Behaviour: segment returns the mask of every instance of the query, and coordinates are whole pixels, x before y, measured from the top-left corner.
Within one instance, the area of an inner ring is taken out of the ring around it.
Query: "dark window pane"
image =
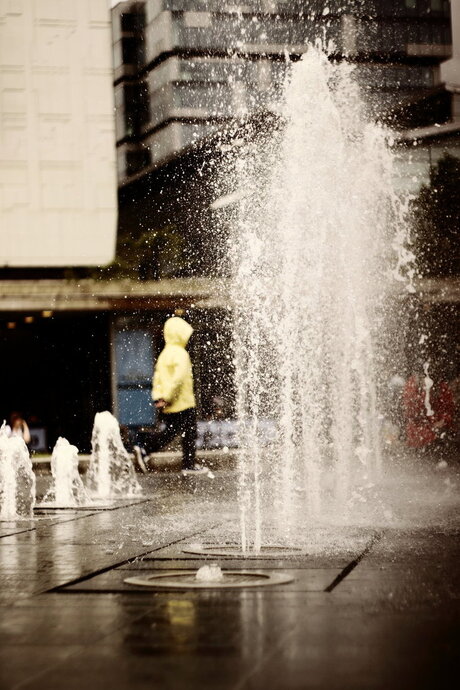
[[[137,64],[137,54],[138,56],[137,47],[137,40],[134,38],[122,38],[122,46],[123,64]]]
[[[121,23],[122,31],[134,31],[135,29],[136,24],[135,19],[135,15],[131,13],[123,13],[121,16]]]

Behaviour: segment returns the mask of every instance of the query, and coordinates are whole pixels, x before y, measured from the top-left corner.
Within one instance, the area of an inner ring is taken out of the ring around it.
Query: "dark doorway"
[[[89,452],[94,415],[98,411],[111,410],[109,316],[104,313],[73,313],[54,314],[46,317],[41,314],[0,314],[0,337],[1,347],[0,370],[0,409],[1,419],[7,419],[12,411],[20,411],[30,425],[46,429],[46,444],[50,450],[59,436],[64,436],[82,452]]]

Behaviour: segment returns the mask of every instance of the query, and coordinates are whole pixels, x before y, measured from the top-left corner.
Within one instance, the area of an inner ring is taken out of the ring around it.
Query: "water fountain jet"
[[[33,508],[35,504],[35,476],[32,469],[32,464],[27,447],[23,439],[17,436],[8,436],[3,427],[0,431],[0,520],[7,521],[21,519],[31,519],[33,515]]]
[[[125,498],[137,497],[142,494],[142,490],[136,478],[133,464],[122,442],[119,425],[115,417],[108,410],[95,415],[92,437],[92,451],[90,463],[86,477],[86,483],[92,498],[102,499]]]
[[[44,507],[57,506],[62,508],[89,505],[91,501],[79,473],[78,466],[78,448],[70,444],[68,440],[62,437],[59,437],[53,449],[51,460],[51,471],[53,478],[53,485],[46,494],[40,507]]]
[[[392,189],[393,156],[387,144],[388,133],[368,119],[350,64],[331,64],[320,50],[311,47],[303,59],[292,68],[281,113],[285,124],[280,133],[256,135],[247,143],[235,166],[234,187],[247,190],[232,218],[234,343],[242,448],[239,469],[242,550],[260,552],[269,532],[294,545],[307,526],[329,514],[346,515],[358,492],[365,500],[365,490],[377,480],[381,467],[378,389],[385,372],[380,345],[388,335],[385,322],[391,308],[387,299],[388,288],[394,276],[407,281],[412,257],[403,244],[407,234],[406,207]],[[277,440],[268,454],[259,436],[258,419],[270,417],[276,420]]]

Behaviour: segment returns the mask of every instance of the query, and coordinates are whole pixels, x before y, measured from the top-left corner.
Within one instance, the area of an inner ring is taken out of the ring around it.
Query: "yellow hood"
[[[164,409],[164,413],[174,413],[195,407],[196,403],[193,388],[193,373],[190,357],[185,348],[194,329],[180,317],[172,317],[165,322],[164,329],[165,346],[160,354],[156,363],[153,380],[152,396],[154,400],[164,399],[168,404]]]
[[[164,323],[164,337],[166,345],[178,345],[185,348],[194,330],[191,325],[181,318],[179,317],[171,317]]]

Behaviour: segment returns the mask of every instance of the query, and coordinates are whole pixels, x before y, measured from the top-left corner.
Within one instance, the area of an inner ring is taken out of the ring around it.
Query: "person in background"
[[[13,436],[17,436],[22,437],[26,445],[30,444],[31,436],[29,428],[26,421],[19,412],[12,412],[9,419],[10,435]]]
[[[152,392],[152,398],[157,409],[161,416],[164,426],[163,431],[143,435],[142,447],[138,445],[134,446],[134,457],[141,470],[145,472],[147,468],[143,456],[160,450],[180,434],[182,449],[182,475],[208,473],[208,469],[195,464],[197,427],[192,364],[186,347],[193,332],[192,326],[180,317],[174,316],[165,321],[164,330],[165,346],[159,356],[154,369]]]
[[[449,386],[452,393],[453,398],[454,412],[454,419],[452,433],[453,438],[456,445],[460,448],[460,376],[456,375],[449,382]]]
[[[431,445],[438,441],[443,442],[446,438],[446,434],[453,428],[454,410],[454,402],[452,393],[447,382],[443,380],[433,381],[427,374],[423,375],[418,372],[413,372],[404,385],[403,394],[403,407],[405,420],[406,442],[409,447],[421,449]]]

